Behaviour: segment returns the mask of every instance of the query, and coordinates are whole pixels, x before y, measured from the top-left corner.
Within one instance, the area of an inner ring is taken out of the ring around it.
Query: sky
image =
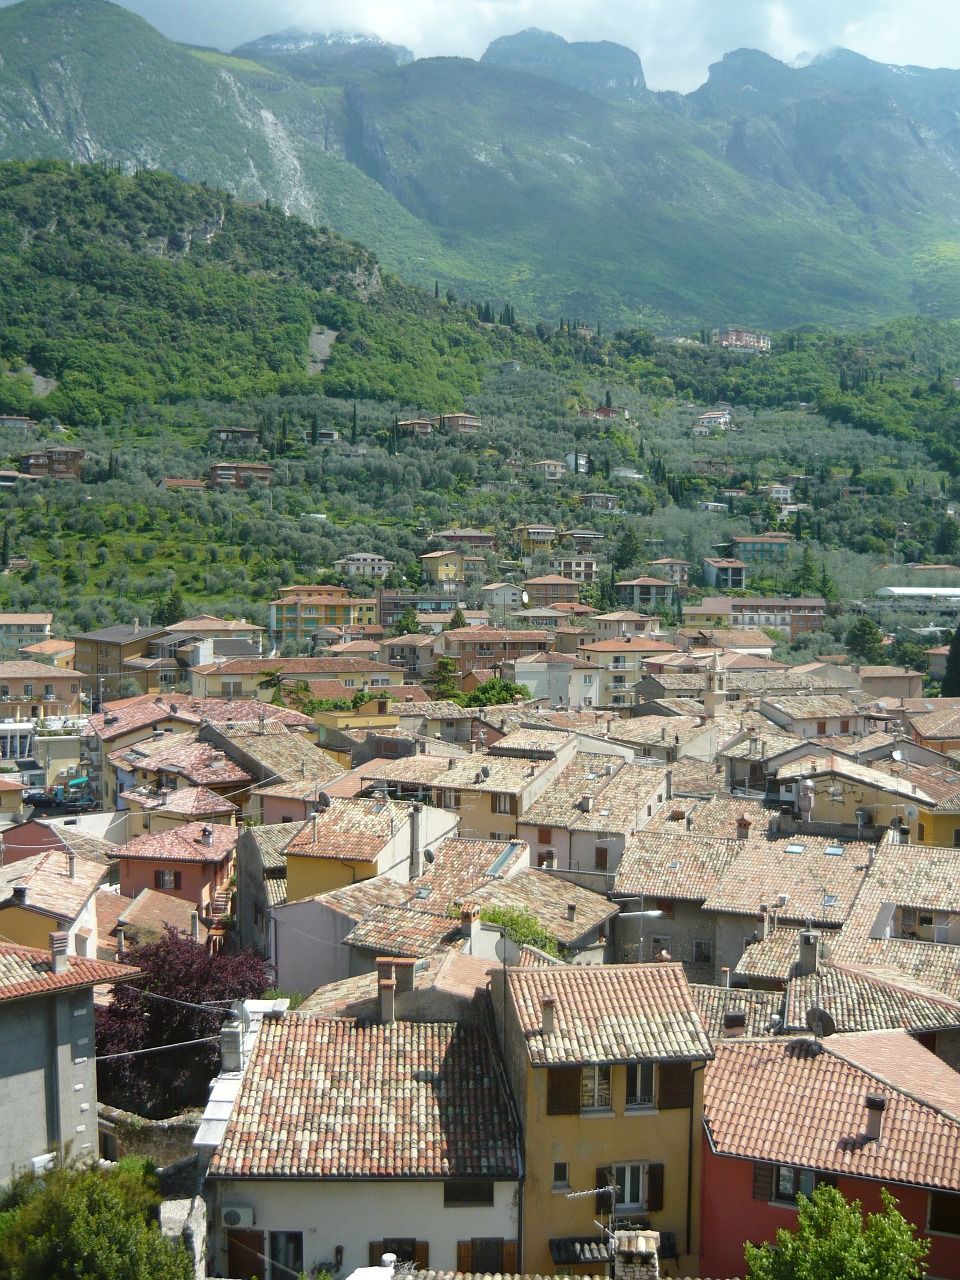
[[[756,48],[788,62],[843,46],[880,62],[931,67],[960,68],[960,8],[950,0],[812,0],[590,0],[210,0],[208,0],[123,0],[123,6],[142,16],[171,39],[229,49],[262,35],[294,27],[320,32],[343,31],[371,33],[411,49],[417,57],[451,55],[478,58],[492,39],[535,26],[571,40],[612,40],[639,53],[649,88],[690,91],[705,80],[709,65],[736,48]]]

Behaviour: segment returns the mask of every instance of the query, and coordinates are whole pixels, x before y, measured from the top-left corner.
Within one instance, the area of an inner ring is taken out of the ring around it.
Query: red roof
[[[49,951],[0,942],[0,1002],[45,994],[50,991],[128,980],[139,975],[139,971],[131,966],[73,956],[66,957],[66,967],[62,973],[54,973],[52,956]]]

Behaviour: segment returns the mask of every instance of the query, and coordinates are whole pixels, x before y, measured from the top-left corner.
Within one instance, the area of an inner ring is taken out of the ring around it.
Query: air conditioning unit
[[[221,1223],[224,1228],[247,1229],[254,1227],[255,1217],[253,1207],[249,1205],[235,1204],[225,1204],[221,1211]]]
[[[32,1158],[32,1169],[34,1174],[39,1176],[53,1168],[56,1160],[56,1152],[51,1152]]]

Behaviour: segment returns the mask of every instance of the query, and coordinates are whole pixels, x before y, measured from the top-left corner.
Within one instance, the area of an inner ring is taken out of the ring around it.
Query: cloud
[[[960,66],[960,29],[953,0],[928,0],[918,21],[916,5],[901,0],[743,0],[724,5],[712,0],[622,0],[615,6],[607,0],[403,0],[259,0],[124,0],[125,5],[173,39],[230,49],[259,36],[294,26],[319,31],[345,30],[372,33],[412,49],[418,57],[444,55],[479,57],[491,39],[535,25],[571,40],[613,40],[640,54],[650,87],[688,91],[704,80],[708,66],[736,47],[758,48],[782,60],[844,46],[880,61],[927,66]]]

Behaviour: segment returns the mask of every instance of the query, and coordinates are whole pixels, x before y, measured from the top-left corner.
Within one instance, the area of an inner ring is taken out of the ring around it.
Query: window
[[[841,719],[840,724],[840,730],[841,734],[845,734],[849,733],[850,729],[850,723],[849,719]]]
[[[511,813],[511,809],[512,797],[505,794],[497,793],[492,796],[492,811],[497,814],[503,815]]]
[[[618,1209],[628,1208],[641,1209],[646,1207],[646,1182],[647,1166],[646,1162],[634,1162],[613,1166],[614,1182],[616,1190],[616,1205]]]
[[[553,1171],[553,1186],[557,1189],[565,1189],[569,1188],[569,1169],[568,1162],[554,1162]]]
[[[168,890],[179,891],[182,886],[182,877],[181,872],[170,869],[157,869],[154,873],[154,888],[160,890]]]
[[[816,724],[816,736],[825,736],[827,731],[827,725],[825,720],[819,720]]]
[[[929,1230],[954,1235],[960,1235],[960,1194],[942,1191],[932,1191],[930,1195],[929,1218]]]
[[[713,962],[713,942],[709,940],[694,939],[694,963],[709,964]]]
[[[594,869],[600,871],[608,871],[608,848],[603,846],[598,846],[595,848],[594,861]]]
[[[611,1104],[611,1067],[607,1065],[584,1065],[581,1072],[580,1106],[581,1110],[600,1109],[609,1109]]]
[[[415,1238],[385,1238],[382,1242],[381,1255],[388,1253],[394,1254],[399,1263],[416,1263],[417,1243]]]
[[[270,1261],[269,1280],[286,1280],[290,1273],[298,1275],[303,1269],[303,1236],[301,1232],[270,1231],[269,1236]]]
[[[652,1107],[654,1103],[654,1066],[652,1062],[628,1063],[626,1070],[627,1074],[626,1103],[627,1107]]]
[[[579,1066],[558,1066],[547,1068],[547,1115],[563,1115],[578,1114],[580,1110],[581,1082],[581,1070]]]
[[[921,844],[925,838],[925,826],[923,822],[918,822],[917,827],[917,839]]]
[[[654,935],[651,940],[651,955],[655,956],[664,951],[670,953],[671,939],[668,935]]]
[[[550,845],[552,838],[552,827],[542,827],[538,827],[538,843],[545,845]]]
[[[492,1206],[494,1202],[494,1184],[492,1179],[459,1179],[444,1183],[444,1206]]]
[[[25,696],[29,697],[33,695],[33,683],[25,683],[23,687],[23,692]]]
[[[771,1189],[767,1199],[795,1206],[798,1195],[809,1198],[816,1186],[825,1183],[836,1185],[836,1176],[828,1174],[819,1174],[810,1169],[804,1169],[786,1165],[776,1166],[755,1166],[754,1183],[754,1198],[763,1198],[757,1194],[758,1180],[757,1169],[761,1170],[759,1181],[761,1194],[769,1184]]]
[[[443,793],[442,807],[448,809],[459,809],[461,806],[461,795],[460,791],[446,790]]]

